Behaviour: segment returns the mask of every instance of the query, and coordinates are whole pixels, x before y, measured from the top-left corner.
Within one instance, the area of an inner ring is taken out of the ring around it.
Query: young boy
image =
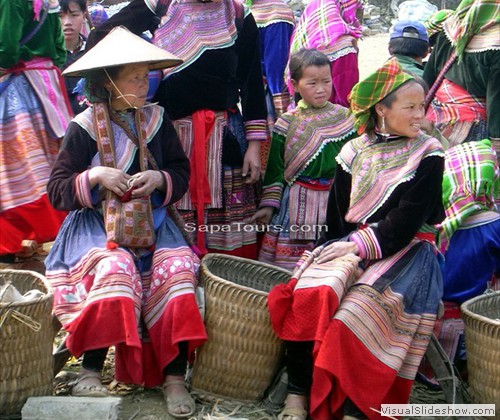
[[[418,21],[413,21],[406,20],[396,22],[390,31],[389,52],[392,56],[395,56],[403,70],[417,75],[422,77],[424,68],[423,59],[429,54],[429,40],[427,32],[423,24]]]
[[[63,67],[63,70],[83,55],[86,39],[81,33],[87,12],[86,0],[60,0],[59,2],[61,7],[59,15],[61,20],[61,25],[63,30],[67,55],[66,61]],[[85,106],[80,106],[77,94],[73,92],[80,78],[76,77],[66,77],[65,82],[68,95],[73,112],[76,115],[85,109]]]

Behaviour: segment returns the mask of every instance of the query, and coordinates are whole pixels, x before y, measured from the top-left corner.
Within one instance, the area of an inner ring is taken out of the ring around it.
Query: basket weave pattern
[[[477,296],[462,304],[461,310],[465,325],[465,332],[469,381],[473,398],[475,403],[489,404],[496,403],[496,419],[500,419],[500,292]]]
[[[255,261],[237,257],[219,254],[209,254],[201,262],[201,283],[205,289],[206,309],[205,321],[208,337],[207,342],[199,349],[193,369],[192,390],[204,396],[236,399],[242,401],[253,402],[261,400],[265,391],[270,385],[277,371],[283,351],[281,342],[275,334],[270,323],[267,307],[267,294],[274,285],[288,281],[290,277],[290,272]]]
[[[45,277],[33,271],[17,270],[0,270],[0,286],[10,281],[22,295],[32,289],[37,289],[46,294],[38,298],[24,302],[0,303],[0,414],[7,414],[19,413],[28,397],[35,396],[52,395],[53,363],[52,350],[53,333],[51,319],[53,295],[46,283]]]

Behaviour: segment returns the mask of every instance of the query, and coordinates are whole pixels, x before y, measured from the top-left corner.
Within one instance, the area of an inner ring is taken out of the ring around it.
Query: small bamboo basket
[[[234,399],[244,402],[256,402],[262,399],[266,390],[271,384],[279,368],[283,352],[283,345],[272,329],[267,308],[267,294],[273,286],[288,281],[292,275],[289,271],[252,260],[221,254],[209,254],[202,259],[200,279],[205,289],[206,310],[204,319],[209,340],[198,350],[193,370],[191,385],[194,392],[203,399]]]
[[[53,387],[53,334],[51,313],[53,301],[53,294],[44,276],[33,271],[0,269],[0,286],[4,285],[9,281],[22,294],[34,289],[38,289],[45,294],[41,296],[27,301],[17,301],[9,303],[0,303],[0,411],[1,415],[20,413],[22,408],[28,397],[37,396],[52,395]]]
[[[465,333],[467,357],[467,364],[472,397],[475,403],[486,404],[496,404],[496,419],[500,419],[500,291],[473,298],[463,303],[461,309],[465,325]]]

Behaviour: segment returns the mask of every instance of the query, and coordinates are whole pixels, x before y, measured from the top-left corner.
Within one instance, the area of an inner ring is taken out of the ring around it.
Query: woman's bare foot
[[[167,403],[167,409],[170,415],[176,418],[184,418],[192,416],[195,411],[195,403],[185,386],[184,377],[180,376],[167,375],[163,387],[164,397]]]
[[[306,420],[308,415],[307,406],[307,396],[303,395],[293,394],[288,394],[288,395],[285,401],[285,407],[282,412],[278,416],[278,420]]]

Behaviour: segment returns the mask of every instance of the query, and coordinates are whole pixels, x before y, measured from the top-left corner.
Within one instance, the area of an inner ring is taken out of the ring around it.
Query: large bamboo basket
[[[252,260],[221,254],[209,254],[202,259],[200,279],[205,289],[206,309],[205,318],[208,340],[198,351],[194,365],[191,385],[193,390],[203,398],[216,398],[235,399],[247,402],[255,402],[262,399],[266,390],[270,385],[279,368],[283,350],[282,343],[275,334],[270,323],[267,307],[267,294],[274,285],[286,282],[290,279],[290,272],[286,270]]]
[[[465,325],[465,332],[468,374],[472,397],[475,403],[488,404],[496,403],[496,419],[500,419],[500,291],[473,298],[463,303],[461,309]]]
[[[52,395],[53,365],[53,335],[51,314],[53,299],[53,295],[44,276],[33,271],[0,269],[0,286],[9,281],[22,294],[34,289],[41,290],[45,294],[38,298],[24,302],[0,303],[0,411],[1,415],[20,413],[22,408],[28,397],[37,396]]]

